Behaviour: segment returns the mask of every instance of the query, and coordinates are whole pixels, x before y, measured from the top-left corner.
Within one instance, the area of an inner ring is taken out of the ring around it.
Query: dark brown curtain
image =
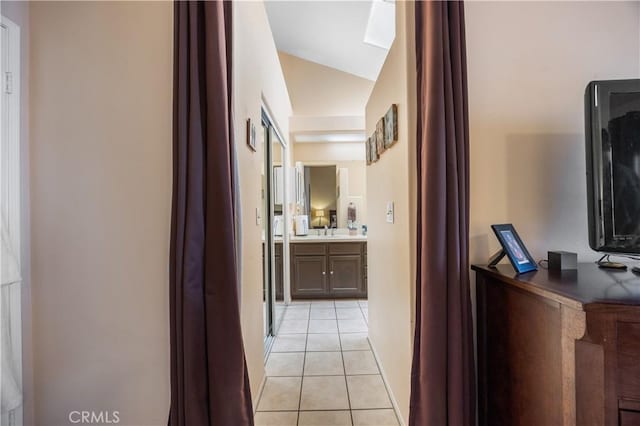
[[[418,200],[416,320],[412,374],[410,425],[475,425],[475,379],[469,277],[468,242],[469,226],[469,163],[467,85],[463,2],[416,2],[417,115]]]
[[[174,17],[174,78],[173,193],[170,268],[171,390],[170,426],[217,425],[253,425],[250,391],[241,332],[234,219],[232,108],[232,2],[211,2],[175,2]]]

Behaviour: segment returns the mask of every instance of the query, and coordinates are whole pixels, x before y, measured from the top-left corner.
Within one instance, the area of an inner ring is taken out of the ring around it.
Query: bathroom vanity
[[[316,236],[294,237],[291,241],[291,295],[293,299],[330,298],[367,298],[367,252],[366,237],[344,235],[331,237]]]

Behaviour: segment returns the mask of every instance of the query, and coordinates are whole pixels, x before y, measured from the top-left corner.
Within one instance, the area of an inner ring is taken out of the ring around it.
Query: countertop
[[[293,236],[289,239],[291,243],[314,243],[333,242],[367,242],[367,237],[361,234],[354,235],[344,234],[337,234],[333,236],[329,235],[325,236],[322,232],[319,237],[315,232],[311,231],[309,235],[305,236]]]
[[[595,263],[583,263],[578,265],[578,270],[557,272],[541,268],[536,271],[516,275],[511,265],[500,264],[496,270],[483,265],[472,265],[474,271],[495,276],[510,284],[544,295],[549,295],[553,299],[559,298],[572,300],[583,306],[600,303],[612,303],[626,305],[640,305],[640,276],[635,274],[630,271],[632,265],[629,265],[629,270],[625,271],[608,270],[599,268]]]
[[[319,236],[316,229],[309,230],[309,234],[305,236],[297,236],[291,235],[289,238],[290,243],[317,243],[340,242],[367,242],[367,235],[362,235],[359,231],[357,235],[349,235],[348,231],[341,228],[333,232],[336,233],[332,236],[329,230],[328,235],[324,236],[324,230],[320,230],[320,234]],[[283,237],[281,236],[274,236],[274,243],[283,243]],[[263,243],[264,241],[264,235],[263,237]]]

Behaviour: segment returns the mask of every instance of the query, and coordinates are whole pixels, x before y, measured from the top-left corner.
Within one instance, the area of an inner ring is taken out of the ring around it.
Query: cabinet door
[[[327,292],[326,265],[325,256],[294,256],[292,264],[292,296],[296,297],[315,296],[319,296],[323,295]]]
[[[343,255],[329,256],[329,289],[332,295],[338,296],[342,294],[347,293],[352,296],[358,296],[363,293],[362,256],[358,255]]]
[[[640,412],[637,411],[621,410],[619,411],[620,419],[620,426],[636,426],[640,425]]]

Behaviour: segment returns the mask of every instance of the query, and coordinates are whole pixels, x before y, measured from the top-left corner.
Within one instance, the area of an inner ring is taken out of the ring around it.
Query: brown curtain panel
[[[475,425],[475,379],[469,277],[468,243],[469,235],[469,162],[467,85],[463,2],[430,2],[416,2],[417,106],[417,154],[418,186],[416,322],[411,384],[410,425]]]
[[[170,426],[195,425],[253,425],[251,398],[240,324],[240,318],[234,217],[232,107],[232,2],[211,2],[175,2],[174,19],[174,79],[173,192],[170,270],[171,390]]]

